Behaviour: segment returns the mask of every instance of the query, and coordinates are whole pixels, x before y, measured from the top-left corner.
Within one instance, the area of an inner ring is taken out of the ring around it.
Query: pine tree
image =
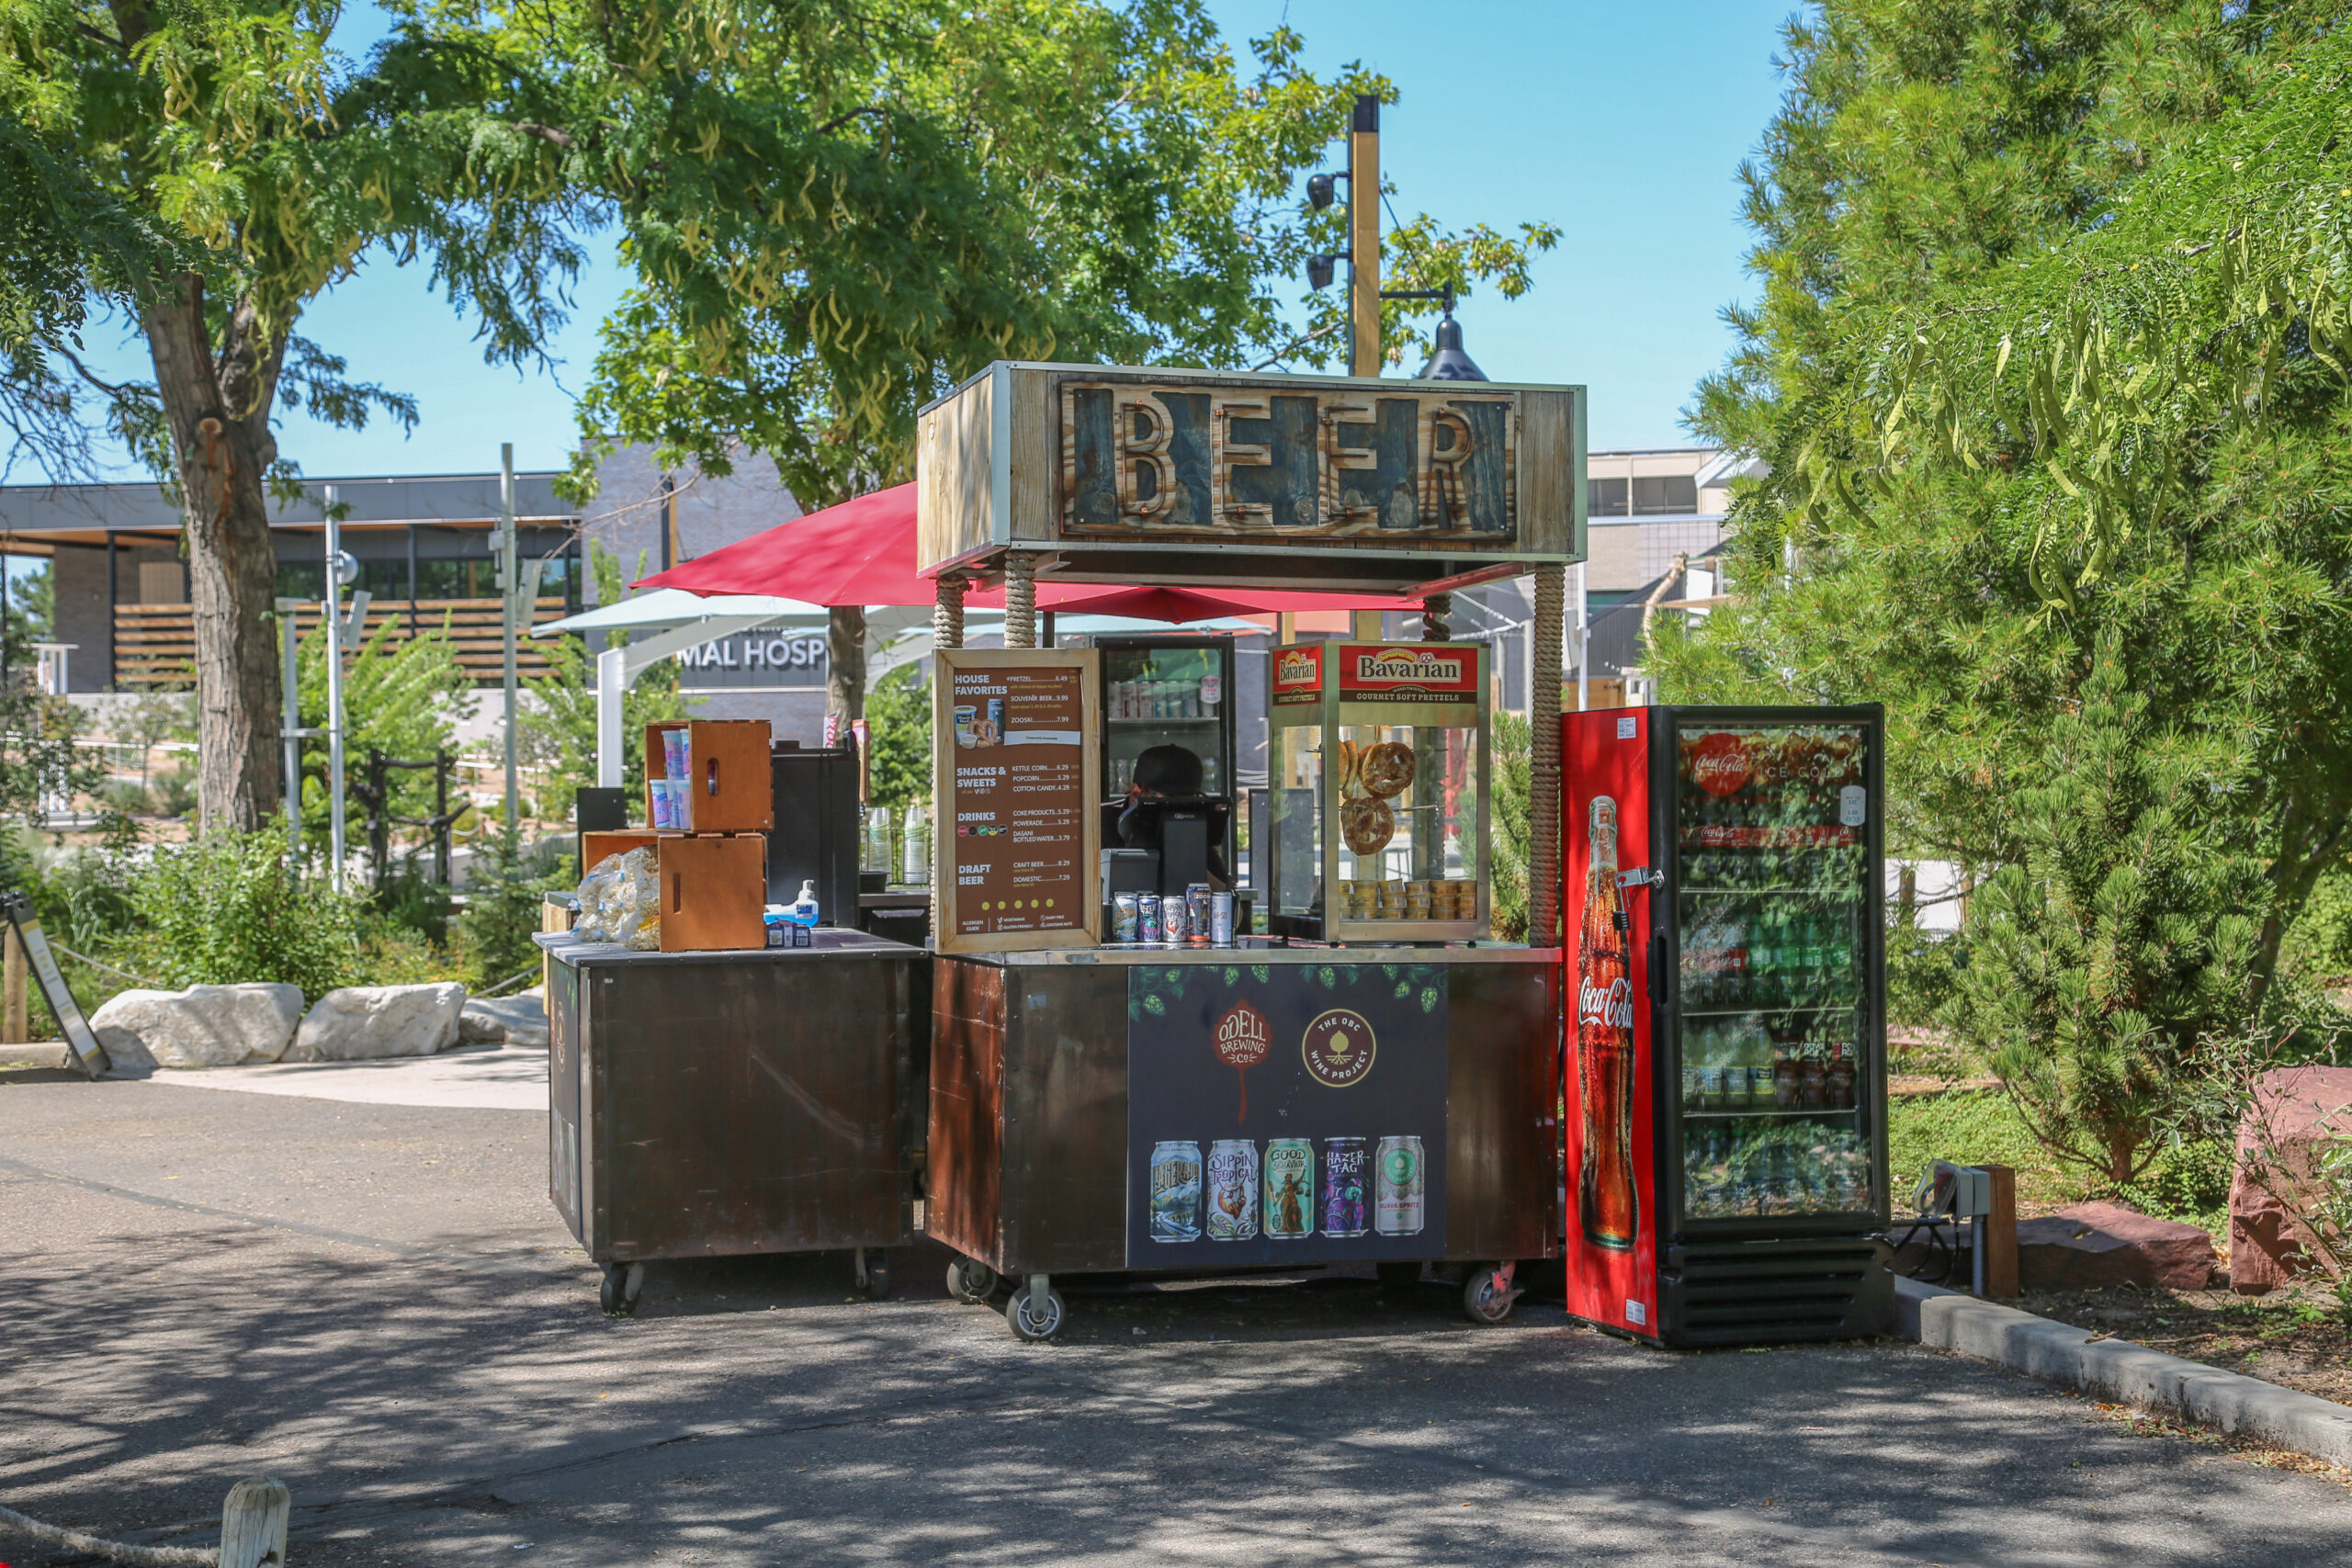
[[[2016,855],[1978,891],[1968,919],[1969,956],[1941,1021],[2001,1077],[2045,1146],[2113,1186],[2136,1181],[2161,1145],[2155,1139],[2177,1100],[2177,1085],[2212,1020],[2243,1014],[2257,926],[2245,912],[2262,899],[2261,865],[2232,844],[2226,820],[2215,821],[2208,761],[2166,730],[2131,683],[2132,663],[2114,632],[2103,635],[2075,705],[2058,716],[2036,763],[2041,780],[2019,790]]]

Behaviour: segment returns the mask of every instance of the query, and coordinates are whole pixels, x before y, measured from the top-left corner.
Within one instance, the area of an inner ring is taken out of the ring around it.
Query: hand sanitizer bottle
[[[812,879],[807,879],[804,883],[797,897],[791,907],[791,918],[797,923],[808,928],[816,928],[820,919],[820,908]]]

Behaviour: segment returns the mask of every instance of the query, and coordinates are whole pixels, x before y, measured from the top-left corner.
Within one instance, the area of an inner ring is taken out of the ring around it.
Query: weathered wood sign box
[[[1517,572],[1534,563],[1584,558],[1586,397],[1582,389],[999,362],[921,413],[918,435],[919,556],[924,571],[959,565],[988,573],[1009,547],[1041,552],[1040,574],[1069,581],[1307,587],[1386,592],[1428,591]]]

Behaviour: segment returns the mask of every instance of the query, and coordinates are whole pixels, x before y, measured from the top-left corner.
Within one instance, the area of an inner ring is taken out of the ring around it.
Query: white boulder
[[[502,1043],[510,1046],[547,1049],[548,1043],[548,1025],[543,1003],[537,996],[525,995],[507,998],[469,999],[464,1004],[459,1021],[460,1039],[467,1043]]]
[[[459,982],[442,982],[402,986],[344,987],[324,994],[303,1019],[283,1059],[289,1062],[354,1061],[434,1055],[456,1043],[467,990]]]
[[[302,1015],[302,992],[294,985],[255,982],[223,986],[199,985],[180,992],[132,988],[111,997],[89,1021],[115,1071],[149,1071],[156,1067],[200,1068],[278,1061],[286,1052]]]

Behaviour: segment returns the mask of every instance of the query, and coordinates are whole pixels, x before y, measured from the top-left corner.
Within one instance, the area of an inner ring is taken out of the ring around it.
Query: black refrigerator
[[[1670,1345],[1720,1345],[1870,1335],[1890,1327],[1893,1295],[1881,1237],[1887,1224],[1883,710],[1874,705],[1842,707],[1641,707],[1564,715],[1563,902],[1566,996],[1564,1141],[1568,1310],[1602,1326]]]

